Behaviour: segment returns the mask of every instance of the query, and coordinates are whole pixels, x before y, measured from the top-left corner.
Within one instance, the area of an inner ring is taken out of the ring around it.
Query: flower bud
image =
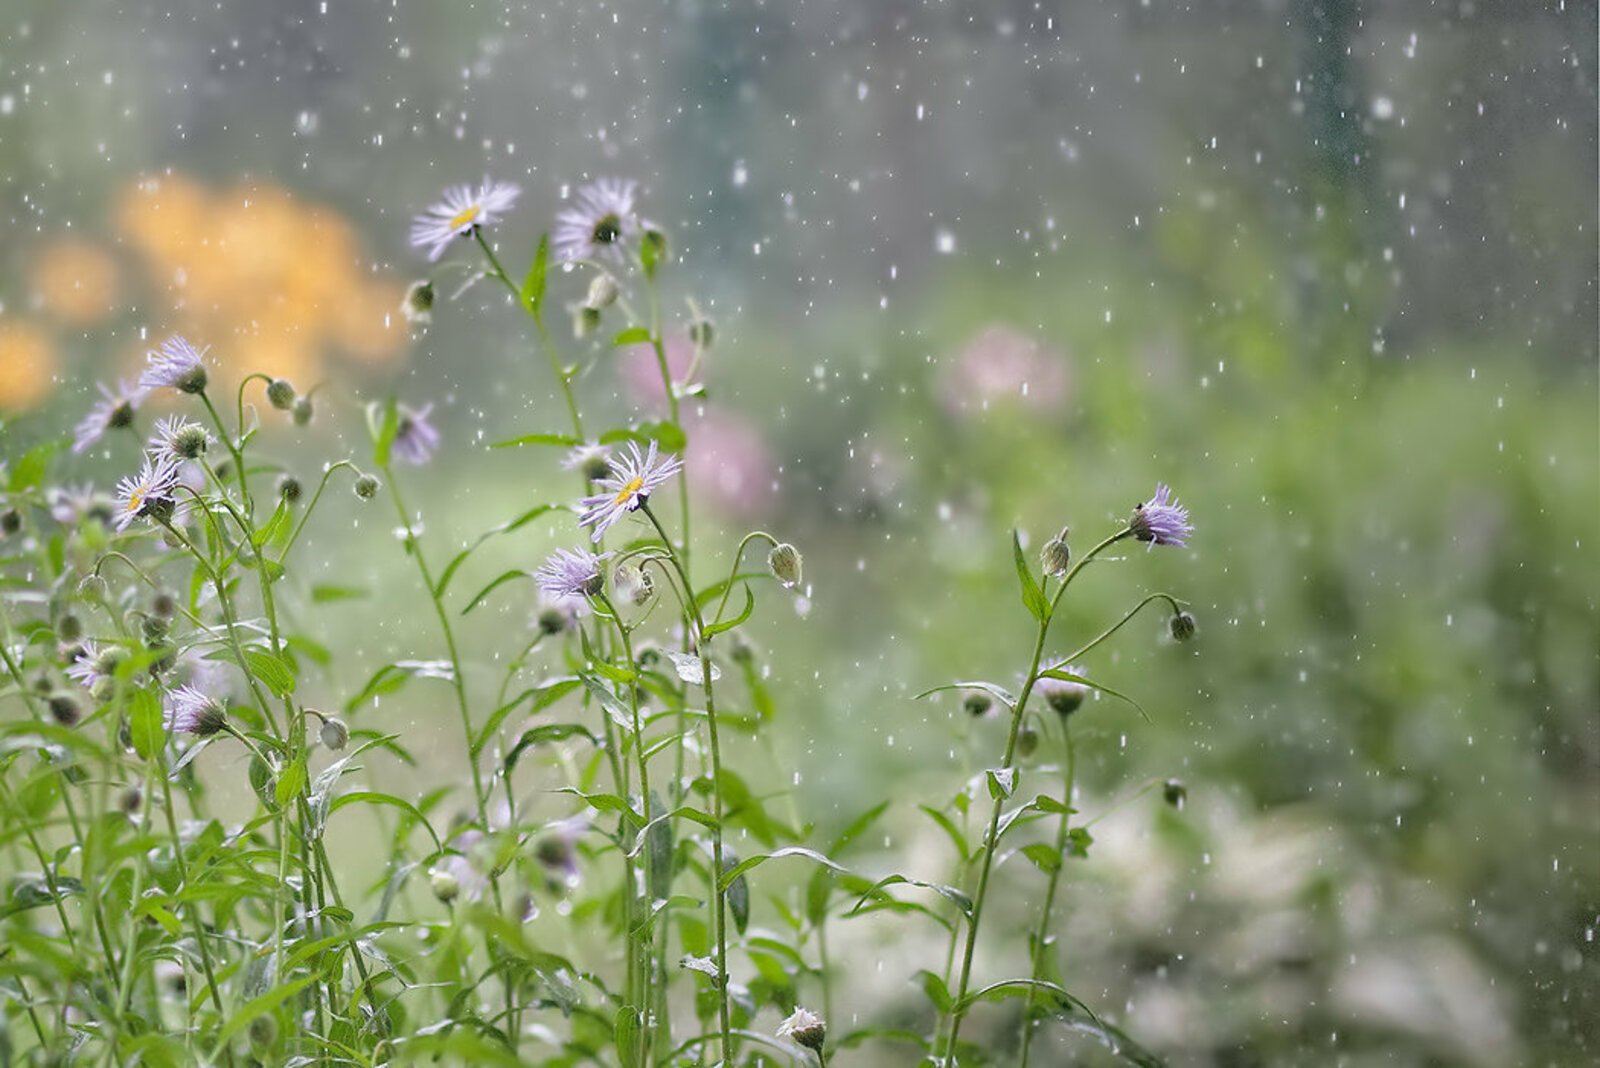
[[[291,412],[292,421],[297,426],[303,427],[309,425],[312,420],[314,413],[313,405],[309,396],[300,396],[295,399]]]
[[[435,290],[430,280],[414,281],[408,288],[401,303],[401,311],[408,322],[418,325],[425,325],[431,322],[431,313],[435,299]]]
[[[1187,790],[1185,784],[1179,779],[1167,779],[1163,785],[1163,796],[1166,803],[1173,808],[1181,810],[1186,802]]]
[[[1069,528],[1063,528],[1060,534],[1046,542],[1041,552],[1041,563],[1044,574],[1053,577],[1061,577],[1066,573],[1070,560],[1070,552],[1067,542]]]
[[[174,616],[177,610],[178,604],[175,594],[168,590],[162,589],[156,591],[151,600],[151,612],[160,617],[169,619]]]
[[[381,483],[376,477],[369,474],[362,474],[356,479],[353,487],[355,495],[362,500],[369,500],[375,497],[381,488]]]
[[[188,460],[199,460],[207,451],[211,442],[210,435],[203,426],[197,423],[184,423],[176,429],[170,440],[171,451],[178,456]]]
[[[617,300],[619,293],[617,282],[611,274],[603,272],[594,276],[589,285],[584,307],[597,311],[607,308]]]
[[[980,717],[988,713],[993,703],[989,695],[982,692],[973,692],[966,696],[963,703],[964,710],[974,718]]]
[[[252,1020],[248,1028],[248,1033],[251,1043],[257,1046],[272,1046],[276,1040],[278,1035],[278,1026],[276,1021],[271,1015],[261,1015]]]
[[[168,619],[154,615],[146,615],[140,621],[141,636],[146,645],[151,646],[161,643],[168,635],[170,631],[170,624]]]
[[[282,378],[275,378],[270,381],[266,388],[266,396],[272,407],[281,411],[289,411],[293,406],[297,397],[297,391],[291,382]]]
[[[1069,716],[1080,708],[1088,694],[1089,688],[1082,683],[1049,677],[1039,678],[1035,687],[1053,710],[1063,717]],[[1064,670],[1076,675],[1082,675],[1081,669],[1068,667]]]
[[[18,511],[13,508],[6,508],[0,515],[0,535],[9,536],[17,533],[21,528],[23,522]]]
[[[299,501],[303,492],[303,486],[299,479],[289,474],[284,474],[279,480],[277,486],[279,497],[285,502],[292,505]]]
[[[204,392],[208,383],[207,369],[197,361],[190,369],[185,372],[172,384],[180,391],[187,394],[196,395]]]
[[[349,741],[349,728],[339,717],[326,717],[322,722],[319,734],[321,742],[326,748],[336,751],[342,750]]]
[[[780,543],[772,548],[768,557],[769,569],[775,578],[786,588],[793,589],[800,583],[802,576],[802,559],[800,553],[791,543]]]
[[[83,598],[92,602],[104,602],[110,589],[104,578],[97,574],[90,574],[79,582],[78,591]]]
[[[440,902],[448,904],[460,894],[460,884],[457,878],[447,870],[441,869],[434,869],[430,874],[430,887],[434,895]]]
[[[1018,733],[1017,740],[1017,752],[1021,757],[1026,758],[1032,755],[1039,743],[1039,732],[1031,726],[1021,728]]]
[[[55,630],[56,636],[60,641],[70,643],[79,640],[83,635],[83,625],[81,619],[75,614],[71,612],[63,612],[56,621]]]
[[[578,305],[571,308],[574,338],[581,340],[589,336],[601,325],[601,310],[584,305]]]
[[[646,603],[654,593],[653,578],[647,570],[633,564],[624,562],[614,569],[612,577],[614,586],[619,597],[633,606],[640,606]]]
[[[688,328],[688,336],[694,345],[703,350],[710,349],[714,339],[715,330],[713,322],[708,319],[701,318],[691,322]]]
[[[135,815],[142,809],[144,800],[143,793],[139,786],[129,786],[120,793],[117,803],[119,810],[130,817]]]
[[[69,728],[75,726],[81,718],[82,710],[77,697],[70,692],[60,691],[50,695],[47,704],[51,716],[60,726]]]
[[[1188,641],[1194,637],[1197,629],[1194,617],[1189,612],[1179,612],[1170,618],[1170,631],[1173,638],[1178,641]]]
[[[819,1015],[798,1006],[794,1011],[779,1027],[776,1033],[779,1038],[790,1038],[798,1044],[820,1054],[824,1048],[826,1037],[826,1023]]]

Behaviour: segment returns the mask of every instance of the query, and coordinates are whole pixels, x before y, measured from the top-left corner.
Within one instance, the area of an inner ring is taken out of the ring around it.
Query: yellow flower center
[[[146,492],[144,489],[135,489],[130,492],[127,505],[125,510],[131,514],[137,514],[142,508]]]
[[[636,477],[626,484],[618,493],[613,504],[619,506],[625,504],[642,489],[644,482],[643,477]]]
[[[449,224],[452,229],[459,229],[470,224],[480,216],[482,208],[475,204],[466,208],[451,219]]]

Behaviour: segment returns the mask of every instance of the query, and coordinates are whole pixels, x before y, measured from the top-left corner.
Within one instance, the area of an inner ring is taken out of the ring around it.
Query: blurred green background
[[[1152,724],[1104,701],[1082,713],[1084,812],[1106,809],[1153,777],[1182,777],[1190,795],[1181,813],[1148,794],[1096,825],[1092,859],[1069,868],[1061,953],[1069,986],[1179,1064],[1590,1065],[1600,1053],[1600,674],[1596,292],[1596,9],[1592,2],[1369,5],[1345,0],[1175,3],[349,3],[332,0],[111,5],[10,0],[0,39],[0,393],[11,446],[62,433],[91,402],[93,380],[130,372],[150,340],[184,330],[228,366],[323,383],[324,417],[305,431],[273,427],[269,447],[303,470],[366,449],[355,401],[394,390],[413,404],[434,399],[449,445],[413,483],[435,557],[571,484],[550,455],[485,447],[514,434],[561,429],[562,411],[518,317],[484,284],[442,303],[427,331],[406,330],[397,297],[428,265],[405,245],[407,220],[446,184],[491,175],[523,184],[523,201],[494,237],[518,270],[574,183],[615,173],[644,183],[643,211],[673,236],[668,310],[692,294],[718,323],[704,403],[688,418],[701,559],[719,561],[755,525],[806,551],[806,597],[766,600],[753,627],[781,704],[777,768],[761,745],[735,747],[751,781],[792,782],[818,843],[883,796],[896,802],[857,867],[949,878],[948,847],[915,805],[943,803],[1003,746],[1003,725],[913,694],[961,676],[1012,684],[1029,651],[1006,543],[1015,525],[1039,542],[1068,522],[1083,549],[1163,479],[1194,512],[1192,551],[1130,552],[1080,585],[1052,651],[1071,649],[1152,589],[1193,602],[1201,639],[1179,647],[1143,617],[1087,666],[1152,710]],[[387,516],[339,496],[319,519],[312,570],[380,591],[369,600],[302,608],[300,628],[338,654],[323,684],[334,704],[395,656],[436,656],[438,644]],[[918,930],[874,919],[837,937],[856,1020],[916,1021],[921,994],[905,979],[936,956]],[[434,754],[422,775],[374,762],[369,774],[401,793],[462,773],[454,715],[416,686],[357,717]],[[1004,865],[985,975],[1025,970],[1023,933],[1044,878],[1017,858]],[[657,415],[646,364],[627,351],[603,357],[581,384],[586,410],[619,420]],[[487,683],[532,609],[524,588],[470,619],[468,646]],[[575,537],[556,523],[498,541],[470,566],[483,581]],[[132,459],[128,445],[73,460],[66,474],[107,486]],[[978,1014],[971,1033],[1011,1034],[1005,1018]],[[757,894],[787,892],[776,865],[762,872]],[[1096,1055],[1056,1034],[1059,1062]],[[433,271],[447,297],[467,271]]]

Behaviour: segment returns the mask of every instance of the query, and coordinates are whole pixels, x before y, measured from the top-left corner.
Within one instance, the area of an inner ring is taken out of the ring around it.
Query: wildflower
[[[1159,484],[1152,499],[1136,506],[1129,522],[1129,528],[1138,540],[1149,543],[1151,547],[1158,545],[1184,547],[1193,529],[1187,510],[1173,499],[1167,484]]]
[[[1197,628],[1193,615],[1187,612],[1179,612],[1170,618],[1170,632],[1173,638],[1178,641],[1188,641],[1195,636]]]
[[[420,409],[413,409],[403,404],[398,406],[398,424],[392,444],[392,454],[401,460],[414,465],[422,465],[429,461],[440,444],[441,438],[438,431],[427,418],[433,406],[429,404]]]
[[[985,693],[979,692],[972,692],[965,697],[963,703],[964,710],[973,718],[981,717],[988,713],[992,707],[993,702],[991,697]]]
[[[364,501],[375,497],[381,487],[381,483],[375,476],[368,474],[361,474],[356,479],[353,485],[353,491],[358,498]]]
[[[402,300],[401,307],[402,314],[409,323],[416,325],[426,325],[431,323],[433,306],[435,299],[435,290],[431,280],[417,280],[409,285]]]
[[[196,460],[205,454],[211,445],[212,439],[203,425],[178,416],[170,416],[157,421],[155,428],[155,433],[150,442],[150,450],[158,455],[180,460]]]
[[[581,816],[551,822],[536,841],[534,847],[535,859],[553,876],[558,876],[568,887],[576,885],[579,879],[578,856],[576,846],[578,840],[588,828],[588,821]]]
[[[162,344],[159,349],[148,353],[147,366],[139,381],[139,386],[146,389],[173,388],[185,393],[196,394],[204,392],[209,377],[203,359],[204,350],[198,350],[183,337],[175,335]]]
[[[534,615],[534,625],[543,635],[552,636],[574,628],[579,615],[587,606],[587,601],[581,597],[554,598],[541,596],[540,601]]]
[[[826,1022],[818,1015],[802,1007],[797,1007],[793,1013],[780,1025],[776,1032],[777,1037],[791,1039],[800,1045],[819,1053],[823,1050],[826,1036]]]
[[[427,249],[430,262],[439,259],[453,237],[473,235],[480,227],[494,223],[501,214],[511,209],[520,194],[519,186],[485,178],[476,191],[468,183],[451,187],[443,191],[442,198],[414,218],[410,233],[410,245]]]
[[[179,462],[172,456],[147,456],[138,476],[122,478],[116,489],[116,530],[125,530],[135,518],[147,516],[170,516],[175,503],[174,492],[180,473]]]
[[[600,569],[603,557],[581,550],[557,549],[537,571],[535,577],[541,591],[547,596],[555,599],[598,595],[604,589]]]
[[[127,658],[127,652],[120,646],[101,647],[91,641],[85,641],[78,650],[75,659],[65,669],[67,675],[93,694],[104,689],[112,682],[119,667]]]
[[[1069,680],[1049,677],[1041,677],[1036,684],[1036,688],[1055,712],[1064,717],[1069,716],[1081,706],[1089,693],[1089,687],[1083,683]],[[1057,665],[1056,670],[1082,677],[1085,673],[1082,668],[1069,665]]]
[[[277,488],[279,497],[286,503],[292,505],[299,501],[303,493],[303,486],[299,479],[289,474],[284,474],[278,479]]]
[[[292,420],[295,425],[303,427],[309,425],[314,415],[314,409],[310,396],[300,396],[295,399],[291,411]]]
[[[595,481],[605,477],[609,473],[611,450],[606,446],[595,443],[586,443],[575,447],[562,459],[562,468],[579,471],[588,481]]]
[[[119,381],[114,391],[102,383],[96,383],[102,396],[75,427],[72,451],[80,454],[102,439],[109,430],[126,428],[132,425],[137,408],[148,392],[143,388],[138,386],[130,387],[125,381]]]
[[[792,589],[800,583],[802,575],[802,558],[797,549],[790,543],[780,543],[770,550],[768,558],[768,568],[773,575],[786,589]]]
[[[599,541],[606,531],[626,514],[644,506],[653,492],[681,470],[682,462],[677,457],[658,458],[658,444],[652,440],[646,453],[641,453],[636,443],[629,442],[629,456],[613,459],[609,476],[598,481],[598,485],[607,492],[581,499],[584,511],[580,517],[580,525],[593,527],[592,540]]]
[[[654,581],[649,571],[642,567],[629,563],[624,563],[614,569],[612,577],[613,585],[619,598],[634,606],[641,606],[647,602],[654,593]]]
[[[459,895],[461,888],[460,883],[456,876],[446,869],[433,869],[430,873],[430,887],[436,899],[443,903],[448,904]]]
[[[294,385],[286,379],[280,378],[273,378],[266,387],[266,396],[272,407],[281,411],[289,411],[294,405],[297,395]]]
[[[595,260],[604,256],[621,263],[623,246],[637,232],[639,224],[634,212],[636,183],[631,180],[603,178],[577,189],[574,205],[558,214],[552,242],[559,258],[569,260]]]
[[[212,736],[225,727],[226,714],[221,702],[192,686],[185,685],[169,693],[163,717],[164,724],[169,731],[193,734],[202,738]]]
[[[1064,575],[1070,562],[1070,551],[1067,544],[1068,528],[1063,528],[1059,535],[1049,540],[1041,551],[1041,564],[1044,574],[1058,578]]]

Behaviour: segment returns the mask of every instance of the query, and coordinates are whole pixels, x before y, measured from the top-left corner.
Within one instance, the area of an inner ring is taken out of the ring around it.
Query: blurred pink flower
[[[685,430],[688,436],[687,459],[691,492],[701,496],[717,510],[727,516],[743,519],[763,514],[768,510],[775,495],[775,469],[768,446],[754,425],[740,417],[717,409],[706,409],[697,414],[684,413]]]
[[[635,404],[648,407],[665,406],[666,395],[661,378],[658,362],[652,346],[648,344],[635,344],[619,350],[617,356],[620,363],[620,375],[627,398]],[[684,334],[671,334],[664,339],[664,347],[668,366],[675,382],[683,386],[682,376],[688,371],[694,355],[694,344]]]
[[[1065,397],[1069,383],[1066,354],[1008,326],[996,323],[980,329],[945,366],[939,387],[941,401],[952,414],[968,415],[985,410],[991,403],[1011,398],[1026,408],[1041,411],[1057,407]]]

